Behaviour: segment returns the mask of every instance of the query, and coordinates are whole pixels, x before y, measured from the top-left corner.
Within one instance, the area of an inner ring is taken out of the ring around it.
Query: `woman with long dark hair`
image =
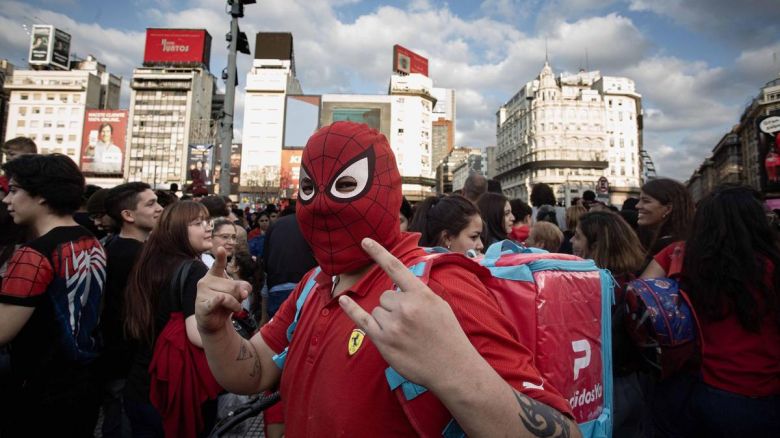
[[[642,186],[639,201],[636,206],[638,211],[638,223],[640,230],[640,239],[648,252],[647,257],[648,261],[670,243],[686,239],[694,213],[694,205],[692,199],[685,186],[675,180],[664,178],[651,180]]]
[[[452,252],[465,253],[472,251],[475,255],[483,250],[483,244],[481,240],[481,234],[483,230],[483,223],[477,208],[472,202],[459,195],[452,195],[448,196],[429,197],[417,206],[408,230],[421,233],[419,245],[429,247],[439,246],[447,248]]]
[[[700,324],[701,363],[697,376],[681,375],[677,380],[657,387],[654,417],[660,433],[669,435],[674,432],[692,436],[760,436],[780,430],[780,250],[775,232],[771,227],[763,208],[760,194],[749,187],[724,184],[700,201],[687,242],[671,245],[656,255],[654,269],[649,275],[667,274],[672,267],[675,257],[682,257],[682,268],[679,276],[681,287],[689,296]],[[679,396],[680,388],[686,388],[687,396]],[[675,419],[682,420],[677,424],[671,423]]]
[[[514,219],[510,203],[506,197],[497,193],[488,192],[484,194],[478,199],[477,204],[485,226],[484,239],[484,245],[487,247],[496,242],[507,239],[512,230]]]
[[[597,266],[610,271],[616,280],[615,291],[615,304],[613,308],[612,341],[615,408],[613,423],[613,435],[617,437],[646,437],[651,426],[645,405],[642,383],[645,379],[639,372],[639,356],[624,326],[625,309],[624,292],[627,283],[635,278],[635,274],[643,266],[645,253],[636,234],[627,222],[617,214],[609,211],[591,211],[581,216],[574,228],[574,234],[571,240],[574,255],[594,260]]]
[[[187,341],[198,347],[203,347],[194,316],[195,300],[198,280],[206,274],[207,268],[200,259],[200,255],[212,247],[212,226],[207,210],[202,204],[191,201],[181,201],[167,207],[163,212],[156,227],[147,241],[131,273],[125,299],[125,330],[128,337],[137,343],[137,349],[125,389],[125,403],[134,436],[163,436],[163,418],[150,402],[150,378],[149,369],[156,341],[167,324],[172,312],[181,312],[184,319]],[[189,270],[180,285],[172,286],[173,278],[185,262],[191,262]],[[206,424],[216,415],[216,403],[204,409]]]

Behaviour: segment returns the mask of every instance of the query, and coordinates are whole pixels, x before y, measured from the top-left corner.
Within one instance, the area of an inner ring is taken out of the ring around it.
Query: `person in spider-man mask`
[[[514,330],[475,273],[457,264],[438,264],[431,271],[426,285],[405,268],[426,255],[418,245],[419,233],[400,233],[398,213],[401,202],[401,179],[392,150],[383,134],[362,124],[339,121],[318,131],[309,139],[302,156],[297,213],[303,235],[311,246],[319,267],[307,274],[269,322],[250,340],[242,340],[231,326],[230,315],[248,294],[248,285],[221,277],[225,256],[220,252],[212,269],[199,283],[195,314],[210,368],[222,387],[234,393],[256,393],[279,385],[284,405],[286,436],[441,436],[446,427],[450,434],[460,430],[471,436],[535,435],[540,436],[575,436],[579,433],[571,418],[571,408],[556,390],[547,386],[534,366],[530,352],[518,342]]]

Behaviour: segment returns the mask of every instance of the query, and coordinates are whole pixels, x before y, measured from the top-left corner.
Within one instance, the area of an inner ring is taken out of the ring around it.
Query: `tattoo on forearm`
[[[249,376],[254,378],[260,374],[261,366],[260,362],[260,358],[258,354],[254,345],[248,340],[242,339],[239,352],[236,361],[242,361],[250,359],[254,359],[251,370]]]
[[[569,421],[559,412],[548,406],[538,402],[527,396],[515,392],[515,396],[520,407],[519,417],[527,430],[536,436],[541,437],[554,437],[569,438],[571,434]]]
[[[253,357],[252,351],[248,348],[247,347],[248,341],[244,340],[242,340],[237,358],[236,359],[237,361],[241,361],[249,359]]]

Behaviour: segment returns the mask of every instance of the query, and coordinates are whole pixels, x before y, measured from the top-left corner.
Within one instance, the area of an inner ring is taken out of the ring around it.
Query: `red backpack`
[[[608,271],[599,269],[592,260],[585,260],[572,255],[548,253],[544,251],[521,247],[508,240],[492,244],[483,257],[470,260],[458,254],[437,253],[439,248],[409,268],[413,273],[426,282],[434,265],[445,263],[456,263],[474,272],[494,296],[507,317],[516,329],[517,338],[533,355],[535,365],[544,379],[543,385],[550,384],[568,400],[584,437],[611,437],[612,419],[612,384],[611,311],[614,281]],[[430,403],[423,400],[426,389],[405,379],[389,367],[385,375],[413,425],[419,424],[415,419],[431,416]],[[451,417],[440,434],[446,437],[464,436],[463,431]],[[426,436],[434,436],[436,431],[417,431]]]

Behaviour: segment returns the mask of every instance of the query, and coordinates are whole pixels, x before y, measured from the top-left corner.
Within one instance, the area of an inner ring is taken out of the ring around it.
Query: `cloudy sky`
[[[458,107],[456,144],[481,147],[495,143],[495,111],[543,67],[546,40],[554,72],[574,72],[585,66],[586,50],[590,69],[634,79],[642,96],[645,116],[644,144],[661,174],[685,180],[721,137],[737,122],[742,110],[763,84],[779,75],[780,66],[780,0],[502,0],[462,1],[261,0],[247,7],[240,26],[248,35],[253,50],[255,31],[289,31],[293,33],[297,72],[305,93],[386,93],[391,68],[392,46],[397,42],[429,58],[430,74],[436,86],[455,88]],[[122,104],[127,107],[132,69],[142,63],[145,27],[206,28],[213,36],[211,71],[218,75],[227,63],[224,36],[229,27],[224,0],[33,0],[22,2],[4,0],[0,15],[0,56],[19,66],[25,66],[29,36],[26,31],[32,23],[52,24],[73,34],[72,50],[80,56],[92,54],[124,79]],[[239,55],[240,88],[250,64],[250,56]],[[243,93],[239,87],[237,98],[237,136],[242,125]]]

